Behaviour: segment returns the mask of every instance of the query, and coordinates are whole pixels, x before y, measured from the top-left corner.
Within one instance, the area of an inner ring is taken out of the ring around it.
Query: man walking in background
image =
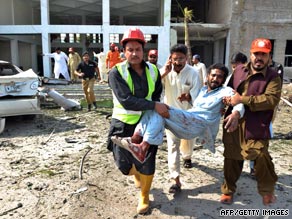
[[[199,73],[200,78],[202,86],[203,85],[205,85],[207,78],[206,80],[207,72],[206,67],[204,63],[201,62],[201,60],[200,55],[196,54],[194,55],[192,60],[194,64],[193,65],[193,66]]]
[[[94,53],[94,56],[98,58],[98,66],[101,78],[101,83],[107,83],[108,81],[108,72],[106,64],[106,53],[105,55],[104,50],[105,49],[101,48],[99,53],[98,54]]]
[[[54,53],[49,53],[43,54],[43,56],[47,56],[54,59],[55,63],[54,64],[54,74],[56,79],[59,79],[62,74],[63,79],[64,78],[68,81],[70,81],[70,77],[68,71],[68,67],[67,63],[68,61],[68,57],[65,53],[61,51],[60,47],[57,47]]]
[[[97,75],[99,81],[100,79],[100,75],[99,70],[95,62],[91,61],[89,58],[89,54],[86,50],[82,55],[82,56],[83,61],[79,64],[75,72],[76,75],[82,78],[82,86],[84,93],[88,106],[88,111],[91,111],[92,105],[93,105],[95,109],[97,108],[95,96],[94,91],[95,75]]]
[[[119,51],[115,50],[116,45],[113,43],[111,43],[110,47],[110,51],[107,52],[106,59],[106,66],[108,70],[109,68],[109,70],[113,68],[117,63],[121,62],[121,60],[120,56]]]
[[[148,56],[148,62],[153,64],[157,66],[157,67],[159,70],[162,66],[161,65],[157,63],[158,59],[158,51],[155,49],[151,49],[150,51],[149,49]]]
[[[78,81],[78,77],[75,73],[75,71],[78,65],[81,61],[81,59],[80,55],[76,52],[75,52],[73,47],[70,47],[69,50],[69,54],[68,65],[70,73],[71,78],[71,82],[73,83]]]

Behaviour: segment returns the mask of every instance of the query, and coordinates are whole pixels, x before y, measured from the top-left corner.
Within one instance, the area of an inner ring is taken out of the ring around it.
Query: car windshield
[[[0,63],[0,76],[9,76],[17,74],[20,72],[22,72],[22,70],[21,70],[17,67],[8,63]]]

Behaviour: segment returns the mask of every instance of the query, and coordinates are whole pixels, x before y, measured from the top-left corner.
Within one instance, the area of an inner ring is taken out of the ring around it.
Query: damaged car
[[[5,118],[10,116],[31,115],[41,114],[40,104],[38,96],[39,78],[37,74],[31,69],[24,71],[12,64],[8,62],[0,60],[0,133],[3,132],[5,125]]]

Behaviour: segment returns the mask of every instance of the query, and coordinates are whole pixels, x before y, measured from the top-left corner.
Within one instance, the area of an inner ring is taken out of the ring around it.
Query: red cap
[[[270,40],[263,38],[258,38],[254,40],[253,39],[251,46],[250,52],[252,53],[261,52],[266,53],[270,53],[272,48],[272,46]]]
[[[143,45],[146,43],[143,32],[140,29],[136,28],[130,28],[129,30],[125,31],[125,32],[122,39],[120,43],[123,44],[123,43],[128,41],[131,40],[135,40],[140,42],[144,44]]]
[[[148,56],[155,55],[157,58],[158,54],[158,51],[154,49],[153,49],[148,52]]]

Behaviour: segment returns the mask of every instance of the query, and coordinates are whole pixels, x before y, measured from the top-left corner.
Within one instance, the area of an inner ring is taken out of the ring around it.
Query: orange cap
[[[272,46],[270,40],[263,38],[257,38],[252,41],[250,52],[252,53],[261,52],[266,53],[270,53],[272,48]]]
[[[158,56],[158,51],[154,49],[153,49],[148,52],[148,56],[149,56],[153,55]]]

